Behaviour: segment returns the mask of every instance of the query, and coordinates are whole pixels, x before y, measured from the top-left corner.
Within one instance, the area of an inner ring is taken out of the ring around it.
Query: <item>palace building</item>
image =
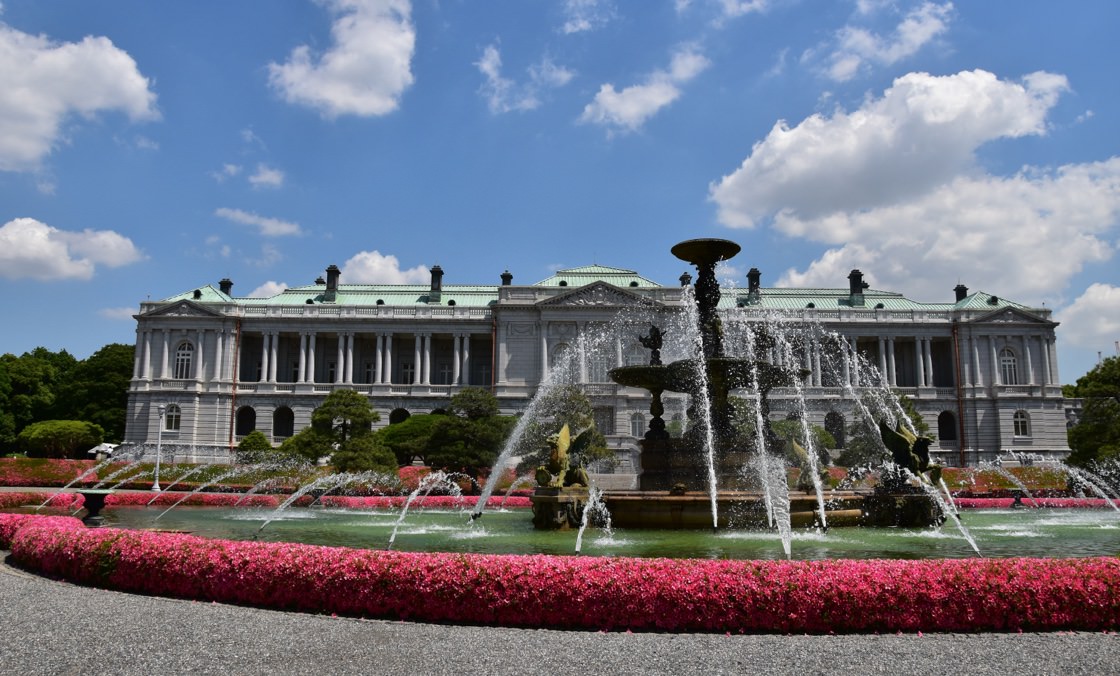
[[[532,285],[515,285],[508,270],[495,285],[444,285],[442,268],[433,266],[429,285],[345,284],[334,264],[313,284],[291,288],[269,298],[236,297],[228,278],[157,301],[142,302],[137,319],[136,361],[129,397],[126,444],[160,444],[178,460],[229,461],[232,449],[249,431],[260,430],[278,444],[309,424],[311,412],[336,388],[354,389],[368,397],[384,425],[407,414],[443,410],[453,394],[470,385],[491,389],[505,414],[521,413],[563,355],[580,354],[572,375],[593,402],[596,424],[622,460],[618,472],[638,472],[639,442],[649,423],[650,393],[612,383],[606,373],[615,366],[648,363],[649,352],[622,318],[631,313],[643,317],[680,316],[689,301],[690,275],[682,275],[680,286],[662,286],[630,270],[594,265],[564,270]],[[850,273],[847,287],[824,289],[762,288],[759,271],[752,269],[745,288],[723,289],[719,308],[726,323],[775,320],[814,326],[832,342],[801,341],[794,350],[768,356],[808,371],[800,388],[809,420],[831,432],[841,444],[871,370],[884,385],[911,398],[937,438],[933,454],[946,465],[976,464],[1010,451],[1049,459],[1067,456],[1066,421],[1055,347],[1055,324],[1047,308],[1034,308],[958,285],[946,302],[920,303],[893,292],[868,289],[859,270]],[[782,400],[794,394],[774,390],[774,418],[790,415]]]

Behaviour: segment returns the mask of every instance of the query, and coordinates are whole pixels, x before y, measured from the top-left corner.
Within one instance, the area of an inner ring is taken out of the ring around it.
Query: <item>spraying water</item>
[[[449,494],[456,497],[461,496],[461,491],[457,483],[453,480],[453,476],[437,471],[422,478],[417,488],[410,493],[403,506],[400,514],[389,539],[387,548],[392,549],[399,529],[408,513],[410,507],[415,499],[422,494],[426,496],[437,486],[446,486]]]

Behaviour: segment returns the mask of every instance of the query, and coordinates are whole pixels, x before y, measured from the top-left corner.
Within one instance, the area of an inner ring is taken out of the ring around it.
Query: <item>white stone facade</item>
[[[468,385],[491,388],[505,413],[524,411],[561,350],[575,349],[590,335],[598,336],[597,351],[580,359],[575,376],[593,400],[598,425],[624,459],[619,471],[637,471],[638,438],[648,421],[649,393],[612,384],[605,374],[611,367],[649,360],[633,332],[617,331],[604,347],[602,336],[619,326],[619,317],[636,310],[652,316],[679,316],[686,295],[682,287],[660,286],[631,271],[594,266],[563,271],[537,284],[516,287],[505,274],[501,285],[443,286],[442,270],[434,269],[431,286],[345,285],[332,265],[325,282],[289,289],[270,299],[234,298],[228,280],[156,302],[143,302],[138,316],[135,371],[130,390],[126,443],[161,443],[179,459],[227,461],[240,437],[257,428],[278,443],[309,424],[311,411],[335,388],[352,388],[368,396],[385,425],[396,408],[423,414],[446,406],[452,395]],[[810,341],[787,353],[765,356],[810,371],[802,386],[811,422],[841,432],[853,417],[853,398],[868,381],[868,363],[884,374],[889,386],[911,397],[937,437],[936,456],[947,465],[976,464],[1008,449],[1057,459],[1069,453],[1051,313],[959,287],[956,302],[923,304],[894,293],[845,289],[762,289],[752,285],[750,290],[725,290],[720,308],[727,325],[780,315],[784,321],[812,325],[841,337],[846,360]],[[785,417],[792,392],[775,390],[773,416]],[[165,409],[161,436],[159,406]]]

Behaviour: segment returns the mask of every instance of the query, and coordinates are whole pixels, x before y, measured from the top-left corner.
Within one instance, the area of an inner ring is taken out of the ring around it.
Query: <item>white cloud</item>
[[[613,4],[610,0],[564,0],[563,5],[564,22],[560,29],[561,33],[570,34],[595,30],[603,27],[615,17],[616,11]]]
[[[141,74],[131,56],[104,37],[89,36],[77,43],[57,43],[44,36],[29,35],[0,23],[0,171],[34,171],[51,150],[65,140],[60,128],[65,120],[75,114],[90,118],[103,111],[122,111],[133,121],[157,119],[159,115],[156,106],[156,95],[149,89],[150,81]]]
[[[846,26],[837,33],[837,46],[830,57],[831,65],[827,70],[828,76],[837,81],[846,81],[855,76],[863,65],[869,62],[882,65],[891,65],[914,54],[928,43],[948,30],[948,22],[954,9],[951,3],[937,4],[927,2],[909,12],[894,30],[893,34],[887,39],[861,27]],[[859,7],[860,13],[872,13],[875,9],[874,3],[861,3]]]
[[[1061,323],[1060,334],[1062,340],[1076,346],[1100,350],[1107,353],[1114,345],[1114,341],[1120,340],[1120,314],[1117,310],[1120,306],[1120,287],[1099,283],[1093,283],[1073,303],[1056,313],[1055,319]]]
[[[1115,254],[1115,230],[1120,221],[1120,158],[1051,168],[1026,167],[1010,177],[989,175],[976,166],[975,150],[993,139],[1045,134],[1047,114],[1067,86],[1063,76],[1036,72],[1019,83],[1002,81],[981,70],[938,78],[917,72],[898,79],[882,98],[869,100],[856,112],[811,117],[791,128],[780,121],[736,171],[710,187],[724,225],[750,228],[769,220],[774,229],[787,236],[824,244],[825,252],[803,270],[786,270],[778,285],[842,287],[851,268],[861,268],[873,286],[901,290],[921,301],[952,297],[943,280],[956,279],[969,286],[1030,303],[1059,299],[1072,276],[1089,264],[1108,260]]]
[[[479,61],[474,64],[486,79],[479,91],[486,98],[489,110],[495,114],[536,109],[540,104],[539,94],[542,89],[565,86],[574,76],[573,72],[555,64],[547,57],[543,58],[540,63],[529,68],[529,81],[520,84],[502,75],[502,62],[499,48],[496,44],[485,47]]]
[[[605,126],[611,131],[629,132],[638,130],[646,121],[664,107],[676,100],[681,94],[679,87],[695,77],[710,65],[710,61],[690,45],[677,50],[673,55],[669,69],[655,71],[646,78],[645,84],[631,86],[619,91],[615,89],[613,84],[603,84],[592,103],[586,106],[579,120],[583,123],[591,123]]]
[[[243,168],[239,165],[229,163],[225,163],[220,170],[210,172],[210,176],[220,183],[225,181],[228,178],[234,177],[240,174]]]
[[[411,61],[415,47],[415,30],[410,18],[411,6],[409,0],[323,0],[333,18],[330,48],[316,56],[308,45],[302,45],[294,49],[284,64],[269,63],[270,83],[288,102],[312,107],[329,119],[344,115],[371,116],[385,115],[395,110],[404,91],[412,84]]]
[[[98,310],[97,314],[102,317],[107,319],[125,321],[135,321],[134,317],[138,312],[137,308],[127,307],[118,307],[114,308],[103,308]]]
[[[853,113],[835,112],[831,117],[815,114],[792,128],[780,120],[737,170],[710,187],[710,197],[719,206],[719,220],[730,227],[752,227],[766,215],[781,212],[795,219],[815,219],[837,211],[867,209],[921,195],[974,167],[976,148],[991,140],[1044,134],[1046,114],[1067,86],[1065,77],[1040,72],[1027,76],[1022,83],[1003,81],[980,69],[942,77],[913,72],[897,79],[881,98],[870,100]]]
[[[141,260],[143,255],[128,238],[112,231],[98,231],[87,229],[80,232],[60,230],[31,218],[16,218],[0,227],[0,276],[12,279],[33,279],[45,281],[64,279],[91,279],[97,266],[119,267]]]
[[[268,298],[280,294],[289,287],[286,283],[273,281],[267,281],[249,293],[247,297],[252,298]]]
[[[757,12],[763,12],[768,8],[769,0],[718,0],[724,17],[729,18],[734,18]]]
[[[136,137],[134,141],[137,148],[143,150],[150,150],[154,151],[159,149],[159,143],[151,138],[141,135]]]
[[[282,186],[284,182],[285,176],[284,172],[261,163],[262,164],[258,164],[256,173],[248,178],[249,183],[255,188],[278,188]]]
[[[215,215],[233,222],[258,228],[260,234],[264,236],[288,236],[301,235],[302,231],[298,224],[268,217],[264,217],[254,213],[241,210],[222,207],[215,210]]]
[[[430,282],[430,271],[426,266],[420,265],[406,270],[402,270],[398,259],[393,255],[383,255],[377,250],[360,252],[351,258],[342,266],[341,273],[343,279],[349,283],[413,284],[421,284]]]

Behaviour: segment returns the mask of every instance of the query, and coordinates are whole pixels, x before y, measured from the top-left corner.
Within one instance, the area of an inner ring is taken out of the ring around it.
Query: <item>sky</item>
[[[859,267],[872,287],[926,302],[951,302],[957,283],[1055,313],[1061,381],[1071,383],[1120,346],[1120,88],[1116,84],[1120,3],[1113,1],[988,0],[981,2],[882,0],[198,0],[2,0],[0,10],[0,353],[21,353],[40,346],[85,358],[108,342],[134,343],[138,305],[231,278],[234,295],[261,296],[314,281],[332,263],[342,268],[342,283],[427,283],[431,266],[442,266],[445,284],[497,284],[507,268],[517,284],[533,284],[560,268],[599,264],[630,269],[669,286],[688,268],[668,251],[684,238],[734,239],[743,251],[719,271],[733,285],[758,266],[765,286],[846,287],[848,271]]]

